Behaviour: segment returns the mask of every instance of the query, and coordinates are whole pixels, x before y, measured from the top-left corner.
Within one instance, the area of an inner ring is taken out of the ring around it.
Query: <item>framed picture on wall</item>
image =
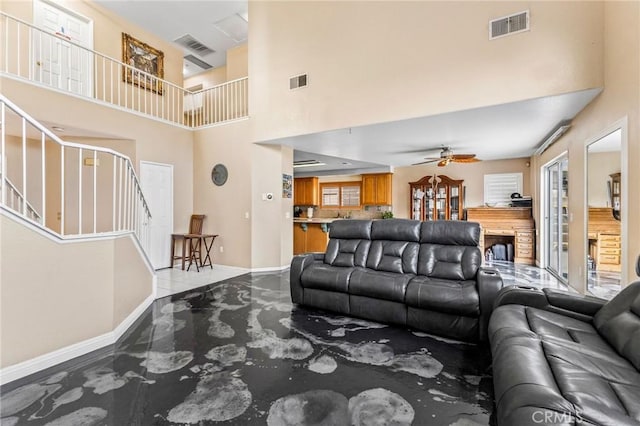
[[[164,53],[138,40],[126,33],[122,33],[122,47],[123,63],[130,65],[123,68],[123,81],[157,93],[162,95],[163,91],[163,85],[161,79],[164,79]]]

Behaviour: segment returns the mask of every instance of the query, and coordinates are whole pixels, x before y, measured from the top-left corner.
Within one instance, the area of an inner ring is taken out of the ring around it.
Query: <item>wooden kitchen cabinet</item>
[[[366,174],[362,175],[362,205],[392,205],[392,173],[380,173],[378,174]]]
[[[318,177],[308,177],[304,178],[294,178],[294,205],[299,206],[315,206],[319,205],[319,192]]]
[[[293,255],[315,252],[325,252],[328,244],[329,238],[328,228],[329,224],[325,223],[301,222],[294,222],[293,237]]]

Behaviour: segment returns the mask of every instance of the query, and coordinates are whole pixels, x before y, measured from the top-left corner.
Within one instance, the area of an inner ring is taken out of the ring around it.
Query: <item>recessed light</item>
[[[62,132],[65,130],[64,128],[56,126],[52,126],[52,130]]]
[[[348,162],[341,162],[342,165],[352,165],[352,163]]]

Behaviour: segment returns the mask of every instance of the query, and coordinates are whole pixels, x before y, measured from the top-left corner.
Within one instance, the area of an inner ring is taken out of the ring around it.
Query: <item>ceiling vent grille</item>
[[[197,40],[189,34],[187,34],[173,41],[183,47],[201,56],[205,56],[211,54],[216,52]]]
[[[525,11],[516,14],[492,20],[489,24],[489,32],[490,30],[489,38],[490,40],[517,33],[530,30],[529,11]]]
[[[184,59],[192,63],[205,70],[211,69],[212,67],[213,66],[208,63],[203,61],[193,55],[185,55]]]
[[[291,90],[307,86],[308,83],[307,74],[304,74],[293,77],[290,78],[290,83],[289,85]]]

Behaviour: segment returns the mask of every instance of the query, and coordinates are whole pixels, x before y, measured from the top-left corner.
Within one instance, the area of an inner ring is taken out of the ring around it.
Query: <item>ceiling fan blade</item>
[[[455,154],[450,157],[453,159],[467,159],[476,157],[476,154]]]
[[[425,158],[425,161],[417,163],[413,163],[412,165],[419,165],[431,163],[442,160],[439,158]]]
[[[470,158],[453,158],[451,161],[458,163],[472,163],[481,161],[482,160],[472,157]]]

